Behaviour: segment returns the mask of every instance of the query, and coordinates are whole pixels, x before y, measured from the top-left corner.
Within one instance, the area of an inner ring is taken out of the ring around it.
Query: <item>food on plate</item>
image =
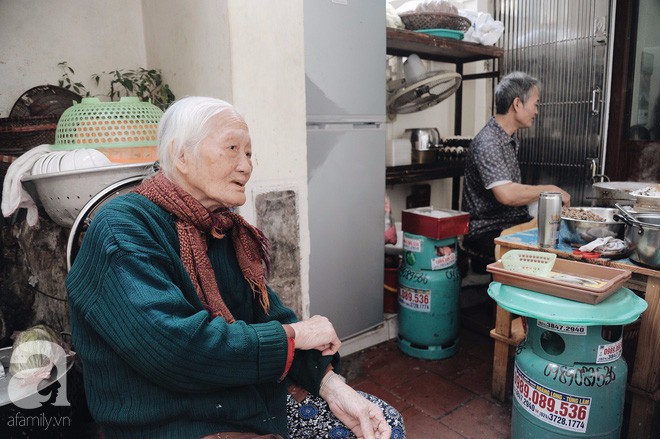
[[[590,211],[585,209],[568,207],[563,207],[561,213],[561,218],[566,218],[578,220],[591,221],[600,222],[604,222],[607,220],[601,216]]]

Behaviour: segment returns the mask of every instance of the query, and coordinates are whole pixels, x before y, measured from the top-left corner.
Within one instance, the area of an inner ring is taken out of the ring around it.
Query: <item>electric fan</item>
[[[441,70],[427,72],[417,55],[413,54],[404,62],[404,78],[396,80],[390,80],[387,85],[388,93],[387,107],[388,115],[392,120],[397,114],[404,114],[416,112],[429,108],[441,102],[456,92],[461,83],[461,75],[456,72]]]

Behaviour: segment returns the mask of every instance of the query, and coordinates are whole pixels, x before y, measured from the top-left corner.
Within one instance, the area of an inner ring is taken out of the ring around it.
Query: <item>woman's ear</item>
[[[186,175],[190,169],[190,158],[185,149],[179,151],[179,154],[175,155],[174,150],[173,141],[168,147],[168,153],[172,158],[174,166],[178,173]]]

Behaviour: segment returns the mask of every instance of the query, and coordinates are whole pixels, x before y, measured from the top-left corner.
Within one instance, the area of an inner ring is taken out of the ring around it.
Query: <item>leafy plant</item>
[[[164,110],[175,100],[175,96],[167,83],[163,82],[161,71],[157,69],[146,69],[140,68],[128,70],[119,69],[99,74],[92,74],[91,78],[99,88],[102,78],[107,76],[110,80],[109,85],[110,89],[105,95],[109,97],[111,101],[119,100],[123,96],[135,96],[144,101],[148,101]],[[90,96],[89,92],[82,83],[73,81],[70,76],[76,73],[65,61],[58,64],[64,71],[59,81],[59,85],[64,88],[71,89],[84,96]]]
[[[122,92],[124,96],[136,96],[143,101],[149,101],[163,110],[167,108],[171,102],[175,101],[175,96],[170,89],[168,84],[164,83],[162,79],[161,71],[156,69],[149,69],[140,68],[133,70],[116,70],[102,73],[111,76],[109,96],[111,100],[120,99]],[[100,74],[94,74],[92,77],[98,87],[101,78]]]
[[[66,89],[72,90],[82,96],[89,97],[90,93],[81,82],[74,82],[70,75],[74,75],[75,71],[70,67],[66,61],[64,61],[57,64],[62,70],[62,75],[58,81],[58,85]]]

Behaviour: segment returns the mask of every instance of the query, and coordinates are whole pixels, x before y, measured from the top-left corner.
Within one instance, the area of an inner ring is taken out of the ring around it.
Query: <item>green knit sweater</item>
[[[286,381],[277,383],[284,370],[287,356],[287,338],[281,324],[297,321],[295,314],[269,289],[270,312],[265,314],[242,275],[230,239],[210,239],[208,252],[223,299],[236,319],[236,323],[228,324],[221,318],[212,318],[203,307],[179,256],[179,243],[173,216],[142,196],[133,193],[111,199],[95,216],[66,280],[70,307],[73,344],[83,363],[83,373],[89,409],[107,437],[193,438],[222,431],[250,431],[262,434],[275,433],[287,438],[286,387],[290,379],[317,395],[321,378],[329,363],[338,369],[339,355],[322,357],[318,351],[297,351]]]

